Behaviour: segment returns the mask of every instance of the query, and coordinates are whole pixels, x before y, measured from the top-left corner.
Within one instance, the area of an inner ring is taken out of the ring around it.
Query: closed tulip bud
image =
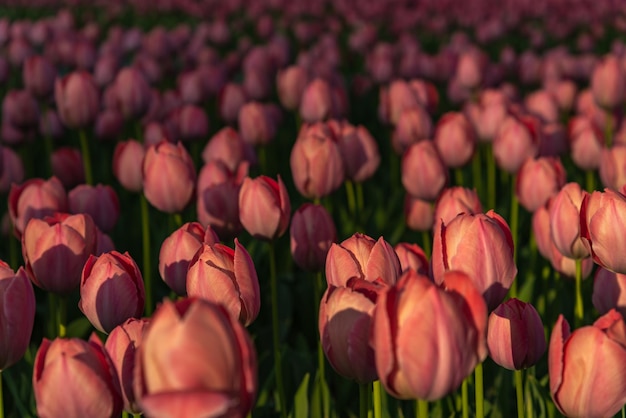
[[[407,227],[412,230],[417,231],[428,231],[433,227],[434,219],[434,210],[432,202],[413,197],[409,194],[406,194],[404,204],[404,216]]]
[[[261,176],[254,179],[248,177],[244,179],[239,195],[239,214],[241,223],[248,232],[254,237],[267,240],[272,240],[283,235],[289,224],[291,212],[291,205],[286,188],[279,175],[278,182],[266,176]]]
[[[604,192],[595,191],[590,194],[585,194],[580,207],[580,234],[586,251],[590,252],[595,262],[606,269],[619,273],[626,274],[626,260],[620,255],[626,247],[626,227],[623,216],[626,210],[625,188],[618,192],[606,188]]]
[[[12,184],[19,184],[23,182],[24,178],[24,169],[22,161],[18,154],[11,148],[4,146],[0,146],[0,159],[2,160],[0,163],[1,170],[0,171],[0,193],[7,193],[10,189]]]
[[[142,163],[145,153],[144,147],[137,140],[129,140],[118,143],[115,148],[113,159],[113,174],[125,189],[135,192],[140,192],[143,188],[143,182]]]
[[[474,288],[468,276],[462,273],[453,271],[445,273],[445,290],[435,285],[426,277],[418,274],[412,270],[408,270],[395,285],[386,289],[379,295],[374,313],[371,341],[375,351],[376,368],[381,382],[389,393],[399,399],[421,399],[430,401],[440,399],[459,387],[463,381],[486,356],[486,341],[487,307],[478,290]],[[416,346],[423,347],[420,351],[412,350]]]
[[[126,67],[119,71],[114,82],[115,95],[117,100],[118,107],[125,119],[133,119],[142,117],[148,110],[152,96],[150,87],[143,75],[139,70],[133,67]]]
[[[344,181],[344,165],[340,149],[335,136],[331,129],[327,125],[320,123],[313,125],[305,125],[301,130],[291,152],[290,163],[294,183],[300,194],[308,198],[320,198],[328,195],[338,188]]]
[[[434,201],[448,182],[448,170],[441,159],[433,142],[431,141],[422,141],[412,145],[407,149],[402,158],[402,183],[406,191],[413,196],[420,199]]]
[[[32,381],[38,417],[62,417],[75,418],[82,417],[107,418],[121,415],[123,404],[117,374],[105,349],[97,336],[93,333],[89,341],[74,338],[66,339],[58,338],[52,341],[44,338],[36,354]]]
[[[403,80],[395,80],[389,84],[388,90],[381,90],[381,101],[379,105],[383,105],[383,109],[379,109],[379,116],[382,116],[383,122],[395,125],[398,123],[401,115],[405,110],[416,107],[425,107],[422,99],[416,90],[412,88],[410,84]]]
[[[124,410],[129,413],[134,414],[142,413],[136,401],[133,389],[134,383],[134,369],[136,353],[143,340],[143,336],[149,324],[149,319],[143,319],[129,318],[128,320],[114,328],[110,333],[105,343],[105,348],[117,373],[122,396],[124,403]]]
[[[626,146],[617,144],[611,148],[604,148],[602,151],[599,164],[599,172],[601,181],[604,187],[619,191],[626,183],[626,164],[622,163],[626,160]]]
[[[413,144],[430,138],[432,133],[432,124],[431,117],[422,106],[418,104],[411,108],[404,110],[400,115],[392,135],[392,143],[395,153],[402,154]]]
[[[458,215],[462,213],[473,214],[478,214],[483,212],[482,204],[475,190],[456,186],[455,187],[445,188],[438,198],[435,204],[434,213],[435,222],[434,231],[439,231],[441,223],[447,224],[451,221]]]
[[[205,163],[212,161],[222,161],[230,171],[235,172],[242,161],[247,161],[252,164],[256,161],[256,156],[254,150],[251,145],[243,141],[243,140],[236,130],[227,126],[222,129],[212,136],[203,150],[202,154],[202,158]]]
[[[475,89],[479,87],[483,81],[488,60],[484,53],[477,48],[470,48],[459,56],[456,69],[455,77],[462,87],[469,89]]]
[[[561,188],[565,185],[566,177],[565,170],[559,159],[548,157],[541,157],[536,159],[528,159],[521,167],[516,176],[516,194],[520,204],[528,211],[532,212],[545,205],[550,198],[558,193]]]
[[[219,243],[210,245],[204,244],[194,257],[189,266],[186,284],[187,294],[191,297],[198,297],[214,303],[222,304],[231,315],[247,327],[257,318],[260,308],[260,294],[258,280],[254,264],[248,252],[235,238],[235,250]]]
[[[568,125],[569,137],[569,141],[571,152],[571,156],[576,166],[584,170],[594,170],[599,169],[602,152],[604,145],[604,136],[601,130],[596,123],[590,118],[582,116],[573,118]]]
[[[138,318],[143,313],[145,301],[145,293],[142,275],[137,265],[127,252],[123,254],[113,251],[97,257],[91,255],[84,265],[80,282],[80,299],[78,306],[95,328],[102,332],[107,333],[131,317]]]
[[[469,275],[477,289],[482,293],[490,310],[494,309],[504,298],[518,271],[513,259],[513,243],[510,229],[502,217],[491,210],[485,214],[461,214],[456,217],[446,224],[442,223],[439,230],[434,231],[433,251],[431,260],[432,264],[432,273],[436,283],[441,283],[444,277],[443,273],[448,270],[458,270],[463,271]]]
[[[332,217],[323,206],[306,203],[293,213],[290,229],[291,254],[295,262],[300,268],[311,271],[320,271],[324,268],[328,251],[332,243],[337,240],[337,232]]]
[[[38,127],[39,123],[39,108],[37,102],[30,92],[26,90],[10,90],[4,97],[2,103],[3,123],[9,123],[14,127],[21,130]]]
[[[530,113],[540,118],[545,123],[554,123],[559,121],[559,109],[558,104],[552,94],[545,90],[539,90],[528,95],[525,99],[525,107]]]
[[[58,78],[55,83],[55,99],[59,116],[63,124],[72,129],[83,129],[94,122],[99,110],[99,94],[98,89],[91,75],[85,71],[76,71],[62,78]]]
[[[34,324],[35,312],[35,296],[33,288],[24,269],[20,267],[15,274],[5,261],[0,261],[0,298],[3,308],[2,314],[0,314],[0,372],[6,369],[20,360],[28,348]]]
[[[307,85],[302,95],[299,109],[300,115],[305,122],[311,123],[323,121],[329,117],[333,109],[331,87],[328,82],[320,78],[316,78]]]
[[[82,213],[90,215],[98,228],[106,232],[110,231],[115,225],[120,213],[119,200],[115,191],[111,186],[99,184],[95,186],[85,185],[80,185],[73,189],[68,194],[70,212],[75,214]]]
[[[521,370],[535,365],[546,351],[546,341],[543,328],[543,324],[537,311],[532,305],[513,298],[501,304],[489,315],[487,340],[490,357],[499,365],[510,370]]]
[[[99,87],[103,87],[109,84],[114,81],[120,65],[118,56],[113,53],[106,53],[98,58],[94,65],[94,80]]]
[[[204,228],[199,222],[190,222],[183,225],[167,237],[163,242],[160,249],[159,258],[159,273],[166,284],[179,296],[186,296],[187,292],[186,287],[187,272],[190,263],[200,248],[202,248],[203,243],[211,245],[220,242],[217,235],[210,227]]]
[[[39,129],[41,133],[44,137],[48,137],[52,139],[59,139],[65,134],[65,130],[62,124],[57,112],[52,109],[47,109],[42,112],[40,116],[39,125]]]
[[[596,270],[594,278],[592,301],[593,305],[602,316],[612,309],[616,310],[624,317],[626,317],[626,274],[616,273],[601,267]]]
[[[196,105],[186,104],[181,107],[175,114],[179,137],[183,142],[204,141],[208,134],[209,130],[209,121],[207,116],[203,109]]]
[[[61,147],[53,151],[51,158],[52,171],[55,177],[59,179],[67,191],[85,182],[85,176],[82,156],[80,150],[70,147]]]
[[[89,257],[95,250],[97,229],[90,216],[83,214],[74,215],[58,214],[53,217],[47,217],[43,220],[39,219],[30,219],[22,237],[22,251],[25,261],[27,271],[34,284],[43,289],[57,294],[66,295],[79,287],[82,268]]]
[[[433,141],[441,158],[446,166],[452,168],[458,168],[463,166],[469,162],[474,154],[476,143],[475,134],[473,128],[463,113],[457,112],[448,112],[441,117],[436,127]]]
[[[539,126],[537,120],[531,117],[523,117],[509,116],[502,122],[494,139],[493,144],[493,154],[499,167],[510,173],[516,173],[524,162],[528,159],[536,156],[539,148],[540,138]]]
[[[374,348],[370,343],[372,318],[376,302],[377,296],[385,286],[378,282],[370,282],[356,278],[351,278],[344,287],[329,286],[321,300],[319,314],[319,331],[323,350],[329,362],[338,374],[349,379],[353,379],[362,384],[374,381],[378,378],[375,365]]]
[[[585,246],[581,236],[581,222],[580,214],[583,198],[585,194],[578,183],[573,182],[565,185],[552,200],[549,207],[551,236],[555,246],[565,257],[576,259],[581,259],[589,256],[589,250]]]
[[[68,208],[67,196],[62,184],[55,176],[48,180],[38,179],[31,179],[20,185],[12,185],[9,194],[9,212],[13,226],[19,238],[31,218],[42,218],[52,215],[57,212],[66,212]]]
[[[356,127],[346,122],[342,123],[336,123],[338,144],[345,168],[346,177],[356,182],[362,182],[373,176],[380,163],[380,156],[377,143],[366,128],[361,125]]]
[[[416,244],[402,242],[396,245],[394,249],[399,259],[402,272],[403,273],[410,269],[421,275],[428,276],[429,274],[429,264],[428,259],[423,249]]]
[[[116,141],[122,134],[124,126],[124,121],[121,113],[115,109],[106,109],[99,113],[95,121],[94,132],[96,138],[101,141]]]
[[[501,124],[508,116],[507,105],[508,107],[508,100],[502,92],[495,90],[484,90],[481,95],[479,103],[470,102],[466,106],[464,110],[469,120],[472,124],[476,132],[480,142],[491,142],[496,136]]]
[[[615,310],[611,310],[592,325],[583,327],[571,332],[568,322],[560,315],[552,332],[549,345],[548,367],[552,399],[561,413],[567,416],[586,417],[605,417],[615,415],[626,402],[626,325],[623,318]]]
[[[239,130],[241,137],[246,143],[254,145],[266,145],[272,141],[276,134],[276,124],[267,105],[257,102],[249,102],[241,107],[239,111],[238,118]]]
[[[352,276],[372,282],[380,279],[384,284],[394,285],[401,273],[401,267],[399,259],[392,246],[381,237],[377,241],[367,235],[356,233],[339,244],[332,244],[326,258],[325,274],[327,283],[338,287],[344,287]]]
[[[175,145],[162,140],[159,144],[151,146],[147,149],[142,165],[143,183],[143,189],[146,199],[159,210],[168,213],[177,213],[182,211],[187,205],[193,196],[196,178],[195,169],[190,155],[180,142]]]
[[[22,70],[22,76],[25,87],[29,91],[35,96],[42,99],[46,98],[51,95],[54,89],[54,85],[56,76],[56,70],[49,60],[41,56],[33,56],[25,60]]]
[[[223,88],[219,96],[219,107],[220,115],[224,121],[231,124],[237,121],[241,107],[247,102],[248,98],[242,86],[234,83],[228,83]]]
[[[196,70],[194,71],[188,71],[180,74],[177,79],[177,89],[179,92],[184,103],[198,105],[204,101],[205,91],[201,73]]]
[[[242,418],[252,409],[257,389],[257,364],[254,346],[245,329],[221,306],[199,299],[190,298],[174,303],[166,299],[155,313],[139,347],[136,358],[134,387],[137,402],[146,416],[162,416],[195,417],[217,415]],[[179,360],[172,364],[173,355]]]
[[[591,88],[594,99],[598,106],[607,109],[612,109],[620,105],[624,99],[624,93],[626,86],[626,77],[624,70],[617,57],[613,55],[606,55],[604,59],[597,64],[594,69],[591,78]]]
[[[276,83],[278,95],[282,106],[287,109],[293,111],[299,107],[303,93],[308,83],[308,76],[305,69],[301,66],[293,65],[278,72],[276,78]]]

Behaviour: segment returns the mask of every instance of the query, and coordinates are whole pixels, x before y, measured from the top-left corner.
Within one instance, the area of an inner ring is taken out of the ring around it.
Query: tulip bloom
[[[402,273],[405,273],[409,268],[424,276],[428,276],[429,272],[429,264],[428,259],[423,249],[416,244],[405,243],[403,242],[396,245],[394,249],[400,261]]]
[[[134,119],[139,118],[145,114],[149,108],[152,95],[149,85],[139,70],[133,67],[126,67],[119,71],[115,79],[114,86],[114,90],[118,107],[125,119]]]
[[[0,318],[0,372],[6,369],[20,360],[28,348],[35,319],[35,296],[33,288],[24,269],[20,267],[15,274],[5,261],[0,261],[0,302],[3,308]]]
[[[551,334],[548,360],[551,395],[559,411],[567,416],[586,417],[606,417],[615,415],[626,402],[626,325],[621,315],[613,309],[599,319],[591,326],[586,326],[571,332],[568,322],[560,315]]]
[[[543,328],[543,324],[537,310],[530,304],[514,299],[510,299],[500,305],[489,315],[487,340],[490,357],[499,365],[510,370],[520,370],[535,365],[546,351],[546,341]]]
[[[626,87],[626,76],[620,60],[615,55],[607,55],[604,59],[597,64],[593,71],[591,78],[591,88],[595,102],[599,106],[606,109],[612,109],[620,105],[624,99],[624,91]]]
[[[95,186],[87,185],[80,185],[71,190],[68,194],[70,212],[75,214],[82,213],[89,214],[95,223],[102,231],[109,232],[115,225],[120,213],[119,200],[115,191],[111,186],[99,184]]]
[[[357,233],[339,244],[332,244],[327,256],[325,269],[327,284],[339,287],[344,287],[352,276],[372,282],[381,279],[385,284],[394,285],[401,273],[401,267],[399,259],[392,246],[381,237],[377,241],[367,235]]]
[[[143,188],[146,199],[159,210],[168,213],[177,213],[182,211],[187,205],[193,196],[196,178],[195,169],[190,155],[181,143],[175,145],[163,140],[159,144],[151,146],[147,149],[143,162]]]
[[[452,168],[458,168],[463,166],[469,162],[474,154],[476,146],[476,136],[472,126],[464,114],[459,112],[448,112],[441,117],[436,127],[433,141],[441,158],[446,166]]]
[[[326,257],[332,243],[337,240],[337,232],[332,217],[323,206],[304,203],[294,214],[292,218],[290,230],[290,243],[292,256],[296,264],[303,269],[313,271],[319,271],[323,269],[325,265]]]
[[[560,189],[565,185],[566,177],[565,169],[558,158],[541,157],[536,159],[528,159],[521,167],[516,177],[516,193],[521,205],[530,212],[533,212],[546,204],[549,198],[557,194]]]
[[[448,182],[448,170],[441,159],[435,146],[432,141],[421,141],[409,147],[404,154],[402,158],[402,183],[406,191],[414,197],[424,200],[434,201]]]
[[[593,292],[592,297],[592,302],[597,311],[602,315],[613,309],[617,310],[622,316],[626,316],[626,275],[613,272],[601,267],[596,270],[594,278]]]
[[[31,179],[20,185],[11,185],[11,189],[9,193],[9,214],[17,236],[20,237],[31,218],[43,219],[46,216],[50,216],[57,212],[66,212],[68,208],[67,196],[62,184],[55,176],[48,180],[38,179]]]
[[[257,389],[257,362],[253,344],[245,329],[221,306],[199,299],[185,299],[175,303],[166,299],[153,316],[150,326],[144,335],[136,357],[135,374],[135,392],[138,404],[146,416],[167,416],[185,418],[211,416],[245,417],[252,408]]]
[[[486,341],[487,309],[485,302],[466,274],[454,271],[446,272],[444,280],[445,290],[435,285],[426,276],[422,276],[409,269],[399,280],[397,284],[382,291],[377,300],[372,327],[372,341],[375,353],[376,367],[381,383],[390,394],[401,399],[412,399],[437,400],[455,390],[487,354]]]
[[[73,129],[83,129],[93,123],[99,111],[99,92],[91,74],[85,71],[76,71],[62,78],[57,78],[55,85],[55,98],[60,119],[62,120],[63,124]]]
[[[334,123],[330,122],[331,128],[335,128],[338,140],[338,145],[343,161],[347,178],[357,182],[362,182],[373,176],[380,163],[380,156],[377,143],[366,128],[360,125],[356,127],[346,122],[342,123]]]
[[[503,300],[517,273],[517,268],[513,260],[513,243],[510,230],[503,218],[492,210],[484,214],[460,214],[447,224],[442,223],[439,231],[435,231],[432,258],[432,273],[436,283],[441,283],[444,277],[443,273],[448,270],[460,270],[466,272],[473,281],[477,289],[483,294],[489,309],[493,309]]]
[[[83,417],[108,418],[121,415],[123,405],[117,375],[101,342],[94,332],[88,342],[77,338],[65,339],[58,338],[53,341],[44,338],[35,358],[32,383],[37,407],[37,414],[41,417],[59,417],[76,418]]]
[[[549,207],[551,236],[555,246],[564,256],[574,259],[581,259],[589,256],[589,249],[585,247],[584,243],[581,237],[581,227],[580,214],[582,202],[585,194],[578,183],[573,182],[565,185],[551,201]]]
[[[447,224],[451,221],[458,215],[462,213],[473,214],[483,213],[483,209],[479,198],[475,190],[471,189],[455,186],[443,190],[436,201],[434,211],[434,217],[436,220],[435,231],[439,231],[441,223]]]
[[[431,117],[421,105],[418,104],[414,107],[408,108],[401,113],[392,135],[392,146],[397,154],[401,155],[412,145],[423,140],[430,139],[432,131],[432,124]]]
[[[124,188],[130,191],[139,192],[143,189],[143,185],[142,162],[144,158],[145,152],[144,148],[141,143],[135,140],[119,142],[115,147],[113,159],[113,174]]]
[[[276,181],[266,176],[261,176],[254,179],[248,177],[244,179],[239,195],[239,214],[242,225],[249,233],[257,238],[271,240],[283,235],[289,224],[291,208],[289,197],[285,186],[280,177]]]
[[[510,173],[516,173],[525,161],[529,158],[536,156],[540,142],[540,137],[539,122],[534,117],[528,116],[515,116],[511,115],[501,122],[499,129],[493,141],[493,153],[497,163],[500,168]]]
[[[416,198],[407,193],[405,196],[404,207],[404,217],[407,227],[412,230],[419,231],[428,231],[433,227],[434,219],[434,209],[431,202]]]
[[[191,261],[187,273],[186,288],[188,296],[195,296],[216,303],[222,304],[231,315],[241,321],[243,325],[248,326],[257,318],[260,308],[260,294],[258,278],[254,264],[249,254],[235,237],[235,246],[234,250],[222,244],[203,244]]]

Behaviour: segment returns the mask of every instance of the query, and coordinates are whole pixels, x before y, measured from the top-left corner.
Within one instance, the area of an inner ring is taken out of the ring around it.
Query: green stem
[[[479,363],[476,367],[474,372],[475,378],[475,390],[476,412],[476,418],[484,418],[484,401],[483,378],[483,364]]]
[[[172,213],[172,218],[177,228],[179,228],[183,225],[183,221],[182,217],[180,213],[174,213],[173,215]]]
[[[318,367],[319,381],[323,415],[325,417],[329,417],[330,407],[330,402],[327,391],[325,389],[326,384],[325,377],[325,357],[320,336],[318,339],[318,345],[317,349],[318,353]],[[314,307],[315,309],[314,318],[319,317],[319,308],[324,291],[324,280],[321,271],[318,271],[315,276],[314,284],[315,292],[315,302]]]
[[[576,269],[575,284],[576,288],[575,317],[575,321],[577,324],[577,326],[581,326],[583,322],[584,312],[583,302],[582,295],[582,259],[576,259]]]
[[[527,418],[534,418],[534,414],[533,403],[531,388],[529,388],[530,382],[529,378],[527,377],[526,382],[526,388],[525,392],[526,396],[526,414]],[[527,376],[532,376],[534,377],[534,367],[530,367],[526,372]]]
[[[58,296],[58,303],[56,307],[58,328],[58,335],[61,339],[66,336],[67,328],[66,329],[67,319],[67,298],[64,296]]]
[[[595,189],[595,172],[592,170],[587,170],[586,173],[586,188],[587,192],[591,193],[596,190]]]
[[[367,418],[368,416],[370,401],[369,397],[370,391],[370,385],[366,383],[364,384],[359,384],[359,391],[360,409],[359,418]]]
[[[346,194],[348,202],[348,206],[350,214],[354,217],[356,216],[356,201],[354,188],[353,183],[350,179],[345,181]]]
[[[517,253],[518,241],[517,234],[518,236],[519,214],[519,204],[518,199],[516,193],[516,187],[515,176],[511,175],[511,196],[510,219],[510,226],[511,234],[513,242],[513,258],[515,265],[517,262]],[[517,297],[517,280],[513,280],[509,293],[511,298]]]
[[[79,134],[80,142],[84,168],[86,184],[93,185],[93,181],[91,160],[89,147],[89,143],[87,139],[87,135],[85,129],[80,129]]]
[[[419,399],[416,401],[416,405],[417,415],[416,413],[417,418],[428,418],[429,414],[428,407],[428,401]]]
[[[469,404],[468,383],[469,377],[468,377],[463,381],[461,389],[462,393],[462,417],[465,418],[469,418]]]
[[[423,249],[427,257],[430,259],[431,255],[431,237],[429,231],[422,231],[422,239]]]
[[[357,213],[361,214],[364,207],[364,201],[363,186],[361,182],[357,182],[355,183],[356,189],[356,203]]]
[[[492,144],[488,143],[486,147],[487,171],[487,210],[492,209],[496,210],[496,167],[495,160],[493,154]]]
[[[373,400],[374,414],[374,418],[382,418],[382,391],[380,379],[373,382]]]
[[[2,370],[0,370],[0,418],[4,418],[4,405],[3,396],[2,377]]]
[[[613,137],[613,118],[611,114],[607,113],[605,128],[605,141],[607,148],[611,148],[612,147]]]
[[[516,392],[517,404],[517,418],[524,418],[524,407],[523,384],[523,379],[522,370],[515,370],[514,372]]]
[[[474,155],[472,162],[472,173],[473,185],[476,191],[482,202],[484,202],[483,187],[482,177],[481,174],[482,170],[481,157],[481,153],[477,151]]]
[[[464,176],[462,168],[455,168],[454,171],[455,181],[455,185],[461,187],[465,186],[464,185]]]
[[[141,418],[144,416],[140,413],[133,413],[133,418]]]
[[[152,280],[151,275],[150,227],[149,212],[148,202],[143,192],[140,197],[141,203],[142,233],[143,261],[143,269],[142,273],[144,281],[145,295],[145,312],[146,316],[151,316],[153,309]]]
[[[122,418],[129,418],[129,414],[125,409],[122,413]]]
[[[280,414],[282,418],[287,418],[287,413],[286,401],[282,371],[282,361],[280,353],[280,331],[279,327],[278,296],[278,288],[276,268],[275,249],[274,241],[268,242],[269,248],[269,259],[270,269],[271,291],[272,313],[273,342],[274,360],[276,382],[280,405]]]

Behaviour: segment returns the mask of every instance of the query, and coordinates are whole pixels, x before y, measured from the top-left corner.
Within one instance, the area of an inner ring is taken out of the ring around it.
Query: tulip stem
[[[0,370],[0,418],[4,418],[4,410],[3,391],[2,383],[3,377],[2,379],[3,373],[2,375],[2,370]]]
[[[357,182],[355,183],[356,193],[356,205],[358,213],[361,213],[364,206],[363,186],[361,182]]]
[[[359,384],[360,413],[359,416],[361,418],[367,418],[369,410],[370,402],[369,396],[370,392],[370,385],[366,383],[362,384]]]
[[[271,291],[272,320],[273,336],[274,366],[276,382],[280,405],[280,414],[282,418],[287,418],[287,410],[282,371],[282,365],[280,351],[280,334],[279,323],[278,300],[278,289],[275,254],[275,246],[274,241],[269,241],[269,259],[270,269]]]
[[[352,181],[348,179],[345,182],[346,193],[348,204],[349,211],[352,216],[356,218],[356,201],[354,188],[353,183]]]
[[[493,150],[490,142],[486,147],[487,171],[487,210],[491,209],[495,210],[496,202],[496,169],[495,160],[493,154]]]
[[[129,414],[128,412],[124,410],[122,413],[122,418],[129,418]]]
[[[586,189],[588,193],[592,193],[595,189],[595,172],[592,170],[587,170],[586,173]]]
[[[150,250],[150,238],[149,211],[148,202],[143,192],[140,197],[141,203],[142,231],[143,263],[143,269],[142,273],[144,281],[145,295],[145,310],[146,316],[151,316],[153,306],[152,293],[151,268],[150,261],[151,263]]]
[[[516,391],[517,405],[517,414],[518,418],[524,418],[524,410],[523,387],[523,379],[522,370],[515,370],[514,373]]]
[[[416,417],[419,418],[428,418],[429,414],[428,407],[428,401],[420,399],[419,398],[416,402],[416,413],[417,411]]]
[[[58,327],[58,335],[61,339],[66,336],[67,306],[67,298],[64,296],[58,296],[58,303],[56,307]]]
[[[581,326],[583,322],[584,312],[583,302],[582,295],[582,259],[576,259],[575,263],[576,267],[576,273],[575,280],[576,292],[575,317],[575,321],[577,324],[577,326]]]
[[[516,193],[516,184],[515,177],[513,174],[511,177],[511,196],[510,219],[510,229],[512,238],[513,246],[513,261],[515,265],[517,262],[517,237],[518,233],[519,217],[519,204],[518,199]],[[517,297],[517,280],[513,280],[510,290],[509,294],[511,298]]]
[[[613,137],[613,119],[612,115],[608,112],[605,125],[605,141],[607,149],[612,147]]]
[[[483,378],[483,364],[479,363],[476,367],[474,372],[475,378],[475,391],[476,411],[475,418],[484,418],[484,401]]]
[[[483,190],[483,185],[481,173],[482,172],[481,157],[481,153],[476,151],[472,160],[472,173],[473,185],[476,190],[476,192],[480,198],[484,199]]]
[[[374,414],[374,418],[382,418],[382,392],[380,379],[373,382],[373,402]]]
[[[92,169],[89,145],[87,138],[87,132],[82,128],[79,132],[79,136],[80,140],[81,150],[85,175],[86,185],[93,185]]]
[[[426,254],[427,258],[430,259],[431,257],[431,238],[430,234],[428,230],[422,231],[422,233],[423,249]]]
[[[468,386],[468,382],[469,376],[463,381],[461,389],[462,395],[462,418],[469,418],[469,401]]]
[[[454,169],[455,181],[455,185],[459,187],[463,187],[464,183],[464,177],[463,173],[462,168],[456,168]]]
[[[317,349],[318,353],[318,372],[321,398],[323,415],[325,417],[329,417],[330,405],[328,393],[325,389],[326,384],[325,377],[325,357],[320,336],[319,336]],[[319,308],[324,290],[324,283],[321,271],[317,271],[314,283],[315,291],[315,302],[314,309],[315,307],[314,318],[319,317]]]
[[[183,221],[182,217],[180,213],[174,213],[173,215],[172,213],[172,218],[176,227],[179,228],[183,225]]]

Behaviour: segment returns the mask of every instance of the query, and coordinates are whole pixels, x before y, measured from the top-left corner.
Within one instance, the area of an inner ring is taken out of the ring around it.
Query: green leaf
[[[310,373],[306,373],[295,395],[294,402],[294,410],[292,415],[289,415],[294,418],[308,418],[309,414],[308,389],[308,385],[310,377]]]

